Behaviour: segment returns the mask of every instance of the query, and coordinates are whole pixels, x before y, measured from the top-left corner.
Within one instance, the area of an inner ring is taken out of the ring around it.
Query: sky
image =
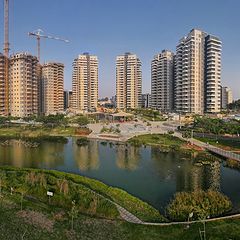
[[[42,62],[55,61],[65,63],[65,89],[71,89],[72,62],[80,53],[88,52],[99,57],[99,97],[111,96],[115,95],[115,56],[128,52],[136,53],[142,62],[143,84],[143,93],[150,92],[151,82],[150,66],[153,56],[165,49],[175,51],[179,39],[187,34],[193,27],[217,36],[221,39],[223,44],[222,63],[222,85],[232,88],[235,100],[240,98],[240,10],[240,0],[10,0],[10,35],[11,53],[26,52],[36,55],[37,51],[36,39],[29,37],[26,33],[41,28],[45,34],[69,39],[70,43],[45,39],[41,39],[41,56]],[[0,0],[0,44],[3,45],[3,0]]]

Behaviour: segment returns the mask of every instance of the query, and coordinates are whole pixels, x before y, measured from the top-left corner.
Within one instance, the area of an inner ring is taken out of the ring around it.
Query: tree
[[[80,117],[76,118],[74,122],[78,124],[80,128],[81,127],[85,126],[90,123],[89,122],[89,121],[87,117],[85,116],[78,116]]]

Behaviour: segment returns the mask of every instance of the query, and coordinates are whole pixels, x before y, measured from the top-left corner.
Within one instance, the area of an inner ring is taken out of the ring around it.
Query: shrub
[[[177,193],[172,201],[167,208],[167,214],[170,219],[177,221],[186,221],[188,218],[190,213],[193,213],[193,220],[197,220],[209,217],[214,217],[222,215],[225,213],[230,211],[232,207],[231,201],[224,195],[219,192],[210,190],[206,191],[199,190],[194,192],[183,192]]]

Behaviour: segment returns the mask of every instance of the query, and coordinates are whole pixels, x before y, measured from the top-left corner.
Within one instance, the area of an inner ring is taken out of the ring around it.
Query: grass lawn
[[[183,226],[150,226],[136,225],[118,220],[108,220],[99,218],[95,218],[85,215],[78,214],[74,220],[74,231],[71,230],[71,221],[67,213],[63,210],[50,207],[46,204],[39,206],[25,201],[24,204],[23,211],[20,211],[19,204],[14,198],[5,196],[1,202],[0,209],[0,239],[9,240],[17,239],[32,240],[73,240],[77,239],[86,240],[155,240],[199,240],[199,228],[203,229],[203,224],[192,224],[188,230]],[[228,220],[209,223],[206,224],[206,237],[210,240],[240,239],[240,219],[235,220]]]
[[[38,127],[20,126],[15,126],[17,127],[1,128],[0,129],[0,136],[7,136],[11,137],[26,136],[31,137],[44,136],[42,135],[47,136],[71,136],[75,135],[75,132],[76,128],[72,127],[65,127],[67,128],[61,127],[56,127],[52,128],[48,127]]]

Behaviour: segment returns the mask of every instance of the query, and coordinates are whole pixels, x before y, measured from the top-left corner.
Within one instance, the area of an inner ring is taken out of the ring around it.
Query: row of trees
[[[194,122],[193,127],[194,131],[209,133],[219,135],[226,134],[239,135],[240,133],[240,122],[236,120],[233,120],[225,121],[221,119],[215,118],[214,119],[205,117],[196,117]]]

